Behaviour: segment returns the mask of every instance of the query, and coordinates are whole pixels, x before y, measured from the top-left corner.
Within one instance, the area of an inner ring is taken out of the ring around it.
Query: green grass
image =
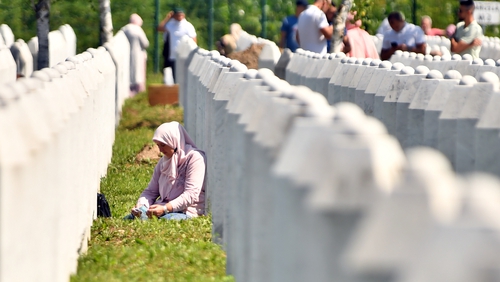
[[[234,281],[233,277],[225,275],[225,255],[221,247],[211,242],[211,218],[206,216],[180,222],[153,219],[148,221],[126,221],[122,219],[132,208],[142,190],[147,186],[156,162],[148,161],[137,162],[135,158],[145,144],[153,144],[151,138],[155,128],[162,123],[174,120],[182,122],[182,109],[176,106],[149,106],[145,91],[126,101],[121,122],[116,132],[112,161],[108,168],[107,176],[101,180],[101,192],[105,194],[112,212],[112,218],[99,218],[93,223],[88,252],[79,259],[77,274],[71,277],[72,281]],[[148,83],[161,82],[161,75],[148,73]]]

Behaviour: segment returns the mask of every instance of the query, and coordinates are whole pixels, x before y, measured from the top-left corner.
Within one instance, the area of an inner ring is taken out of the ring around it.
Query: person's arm
[[[418,53],[425,54],[427,45],[426,45],[425,41],[424,43],[415,44],[417,45],[413,48],[408,48],[409,53],[410,52],[413,52]]]
[[[460,40],[457,42],[458,41],[454,38],[451,38],[451,51],[455,53],[461,53],[466,50],[475,46],[479,46],[483,43],[482,42],[479,38],[475,38],[471,43],[468,43],[464,40]]]
[[[160,164],[161,160],[160,160],[155,167],[152,177],[149,183],[147,188],[142,192],[134,208],[137,208],[142,205],[142,199],[140,198],[144,198],[148,201],[149,205],[152,205],[156,199],[160,196],[159,189],[159,185],[158,180],[160,176],[161,172],[160,171]],[[135,213],[133,208],[130,212],[135,216],[139,216],[140,214]]]
[[[352,49],[348,36],[346,35],[348,34],[344,35],[343,40],[344,47],[343,48],[343,53],[347,54],[348,53],[351,51],[351,47]]]
[[[325,27],[320,29],[320,32],[324,35],[326,39],[331,39],[333,34],[334,29],[333,26],[334,25],[329,25]]]
[[[203,157],[200,152],[195,152],[189,161],[187,168],[185,179],[184,188],[183,192],[177,197],[169,202],[169,205],[167,205],[167,209],[171,212],[172,211],[182,211],[196,202],[199,201],[199,197],[201,190],[203,186],[205,175],[205,161]]]
[[[169,11],[171,12],[168,12],[165,18],[161,21],[157,27],[157,30],[163,32],[167,31],[165,29],[165,27],[166,23],[170,20],[174,13],[172,12],[174,11]]]
[[[383,49],[381,50],[380,59],[383,60],[389,60],[390,58],[394,53],[397,50],[396,47],[392,47],[387,49]]]

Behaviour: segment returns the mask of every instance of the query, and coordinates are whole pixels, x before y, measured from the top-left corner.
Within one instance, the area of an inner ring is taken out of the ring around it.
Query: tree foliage
[[[443,28],[449,24],[457,22],[456,12],[458,8],[458,0],[355,0],[352,10],[358,11],[358,16],[363,22],[363,26],[369,33],[374,34],[381,22],[388,13],[395,10],[400,10],[406,15],[407,21],[412,22],[413,1],[417,1],[416,24],[420,24],[420,16],[429,15],[433,20],[433,26]],[[56,29],[63,24],[69,24],[75,31],[77,38],[77,51],[81,52],[90,47],[99,47],[99,0],[51,0],[50,30]],[[231,23],[239,23],[243,29],[252,34],[261,35],[261,21],[262,15],[261,0],[214,0],[214,41],[228,32]],[[11,27],[16,37],[28,41],[31,37],[36,36],[36,18],[32,1],[22,0],[0,0],[0,23],[5,23]],[[155,12],[155,0],[129,0],[125,1],[111,0],[111,8],[113,24],[115,33],[122,27],[128,23],[129,17],[133,13],[138,13],[144,20],[143,28],[151,42],[149,50],[151,59],[153,56],[153,41],[156,28],[154,24]],[[208,19],[209,2],[205,0],[160,0],[159,21],[175,6],[180,6],[185,9],[187,18],[196,28],[198,35],[198,43],[201,47],[209,49]],[[295,0],[267,0],[266,10],[267,14],[267,38],[275,42],[279,43],[281,22],[284,17],[295,12]],[[492,36],[498,36],[498,27],[487,27],[486,34]],[[340,4],[341,0],[334,0]]]

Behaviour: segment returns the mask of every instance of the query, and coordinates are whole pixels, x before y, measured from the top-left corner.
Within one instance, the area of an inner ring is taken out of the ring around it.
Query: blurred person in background
[[[168,12],[166,16],[159,24],[157,28],[158,31],[166,33],[164,37],[165,41],[169,41],[169,52],[168,61],[165,57],[165,67],[171,67],[174,80],[175,80],[175,66],[177,47],[181,39],[185,34],[194,40],[194,42],[197,42],[197,35],[194,26],[189,22],[185,18],[185,14],[183,9],[179,7],[175,7],[172,11]]]
[[[124,33],[129,41],[130,45],[130,95],[135,96],[139,92],[145,91],[146,74],[147,56],[146,50],[149,46],[149,42],[145,33],[142,28],[143,20],[139,15],[134,13],[130,16],[129,23],[121,29]]]
[[[326,0],[316,0],[313,4],[309,5],[308,8],[301,13],[298,18],[297,42],[299,43],[300,48],[323,55],[327,53],[327,40],[331,39],[333,32],[333,26],[329,25],[327,18],[325,14],[331,6],[330,2]]]
[[[386,31],[383,38],[382,48],[380,56],[380,60],[387,60],[398,50],[418,53],[425,54],[426,50],[426,41],[424,32],[420,27],[410,23],[407,23],[403,14],[398,11],[393,11],[388,16],[388,20],[392,30]]]
[[[355,20],[356,13],[358,12],[354,11],[349,13],[346,22],[346,26],[347,32],[345,37],[349,45],[349,49],[344,51],[345,54],[350,57],[379,59],[379,55],[377,49],[373,40],[370,34],[361,28],[362,24],[361,20]]]
[[[284,18],[282,22],[281,31],[281,37],[279,47],[284,48],[288,48],[294,53],[299,46],[296,40],[298,19],[299,15],[308,7],[308,2],[305,0],[297,0],[296,3],[296,9],[294,15],[290,15]]]
[[[451,38],[451,51],[460,55],[469,54],[474,58],[479,58],[482,43],[483,31],[481,27],[474,18],[473,14],[475,7],[473,0],[460,1],[460,7],[458,13],[461,20],[456,26],[456,30],[454,34]]]
[[[425,15],[421,17],[421,27],[425,34],[425,35],[432,36],[442,36],[446,35],[446,34],[445,30],[437,28],[432,28],[432,20],[429,16]]]

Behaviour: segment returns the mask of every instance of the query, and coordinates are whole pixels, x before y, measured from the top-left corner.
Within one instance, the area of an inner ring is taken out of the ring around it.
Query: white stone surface
[[[472,172],[475,168],[475,162],[477,158],[475,155],[475,127],[482,114],[484,113],[493,93],[498,91],[499,80],[497,75],[491,72],[486,72],[480,75],[479,83],[476,84],[474,92],[467,96],[463,106],[457,118],[457,126],[456,153],[455,157],[456,171],[459,173]]]
[[[389,70],[391,69],[392,65],[389,61],[382,61],[379,65],[374,71],[370,78],[368,83],[365,89],[363,85],[358,85],[357,91],[355,99],[356,104],[360,106],[367,115],[372,115],[373,111],[374,97],[379,87],[381,82]],[[364,88],[362,95],[359,91]],[[360,97],[358,100],[358,93]],[[368,80],[368,76],[366,79]]]
[[[407,81],[403,90],[399,96],[396,105],[396,136],[400,143],[403,148],[408,148],[408,108],[410,104],[413,100],[419,88],[422,81],[426,77],[430,70],[424,66],[418,66],[415,70],[415,74],[411,76],[412,78],[411,80]]]
[[[259,53],[258,64],[258,68],[267,68],[273,70],[274,70],[275,67],[281,55],[280,49],[278,47],[275,43],[271,41],[267,41],[267,42],[263,47],[260,54]]]
[[[424,118],[425,110],[436,89],[439,85],[441,80],[443,80],[443,75],[438,70],[431,70],[427,75],[425,79],[421,81],[421,82],[414,98],[410,104],[408,110],[408,119],[407,123],[408,127],[407,136],[407,147],[424,146]]]
[[[456,157],[457,119],[465,103],[467,96],[476,93],[476,79],[467,75],[462,77],[460,84],[454,87],[451,91],[451,93],[448,98],[439,117],[438,126],[438,148],[450,161],[455,169],[457,164],[455,163]]]

